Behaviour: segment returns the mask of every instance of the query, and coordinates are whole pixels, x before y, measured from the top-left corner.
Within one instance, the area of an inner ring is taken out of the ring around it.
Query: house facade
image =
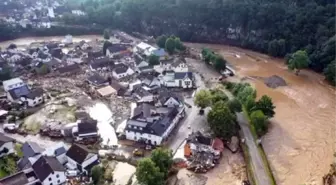
[[[151,56],[149,55],[153,54],[153,52],[157,50],[157,48],[150,45],[144,42],[142,42],[140,43],[133,48],[133,52],[134,52],[148,56]]]
[[[168,71],[170,72],[166,72],[166,75],[162,77],[161,82],[162,85],[166,87],[171,87],[188,88],[192,88],[193,86],[193,76],[192,72],[176,72]]]
[[[31,90],[29,94],[25,95],[20,98],[22,102],[26,102],[26,104],[30,107],[34,107],[43,103],[44,101],[43,90],[41,89],[33,89],[35,90]]]
[[[89,152],[87,149],[81,146],[74,144],[73,144],[66,153],[67,158],[67,162],[68,161],[66,165],[69,169],[73,170],[77,170],[76,169],[82,172],[90,172],[91,169],[94,165],[99,163],[98,156],[97,154]]]
[[[20,87],[25,85],[25,84],[22,79],[18,78],[14,78],[12,79],[3,81],[3,86],[5,91],[8,91],[12,89]]]
[[[65,170],[62,164],[54,157],[44,156],[40,156],[37,160],[33,162],[32,167],[33,170],[37,177],[40,181],[42,185],[59,185],[65,183],[66,179],[65,172]]]
[[[180,119],[184,117],[184,108],[179,109],[175,108],[161,108],[159,109],[151,105],[147,104],[142,104],[135,108],[134,107],[133,113],[131,118],[127,120],[125,131],[126,131],[126,139],[136,141],[140,141],[140,140],[144,141],[148,144],[155,145],[161,145],[168,137],[171,132],[176,126]]]
[[[112,73],[112,75],[115,79],[119,79],[127,76],[133,75],[135,72],[130,68],[124,64],[117,64],[114,69]]]

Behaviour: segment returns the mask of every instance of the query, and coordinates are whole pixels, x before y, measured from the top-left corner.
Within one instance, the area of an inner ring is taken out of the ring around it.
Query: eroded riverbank
[[[267,56],[261,54],[238,48],[218,45],[194,44],[189,45],[196,48],[208,47],[216,50],[224,56],[235,68],[238,73],[240,78],[252,76],[268,77],[273,75],[277,75],[285,79],[288,85],[274,89],[267,87],[262,81],[254,80],[250,81],[255,85],[259,97],[265,94],[269,95],[273,100],[276,106],[276,115],[271,121],[273,122],[268,134],[263,138],[263,145],[278,184],[285,185],[308,184],[322,184],[322,176],[328,172],[329,167],[333,160],[333,154],[335,150],[335,89],[324,82],[322,76],[311,71],[305,70],[298,76],[293,73],[288,71],[282,60],[278,59],[273,59]]]

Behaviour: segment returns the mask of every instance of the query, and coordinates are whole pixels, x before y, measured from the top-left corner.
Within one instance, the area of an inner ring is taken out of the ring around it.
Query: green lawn
[[[2,169],[0,169],[0,178],[4,178],[5,177],[9,175]]]

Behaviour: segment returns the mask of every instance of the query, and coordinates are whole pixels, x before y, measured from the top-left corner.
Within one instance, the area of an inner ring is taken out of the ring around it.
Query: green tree
[[[219,56],[216,56],[214,63],[214,68],[218,71],[225,70],[226,68],[226,61],[223,57]]]
[[[212,108],[209,113],[207,117],[207,120],[211,129],[217,137],[220,137],[225,139],[229,139],[233,136],[237,134],[237,130],[236,119],[235,115],[231,112],[227,106],[224,101],[218,101]]]
[[[207,90],[200,90],[200,91],[196,93],[194,101],[195,104],[202,109],[203,109],[211,105],[211,93]]]
[[[177,50],[184,51],[186,49],[182,42],[181,42],[180,38],[177,37],[174,39],[175,43],[175,47]]]
[[[308,67],[309,59],[306,51],[300,50],[299,50],[292,54],[290,61],[289,59],[288,68],[291,70],[296,70],[295,73],[297,75],[298,75],[301,69]]]
[[[150,55],[148,61],[149,65],[154,66],[154,65],[158,65],[159,63],[159,57],[155,55],[151,54],[153,55]]]
[[[229,99],[225,93],[219,89],[212,89],[211,91],[210,89],[211,97],[211,104],[215,104],[217,102],[222,101],[227,102]]]
[[[91,170],[91,176],[94,184],[97,185],[101,180],[104,173],[104,171],[102,167],[98,165],[95,165]]]
[[[136,176],[139,183],[145,185],[163,185],[164,183],[164,175],[161,171],[160,173],[160,168],[156,166],[154,162],[149,158],[144,158],[138,162],[136,170]]]
[[[327,80],[332,84],[335,86],[336,86],[336,71],[335,73],[336,69],[336,60],[335,60],[329,64],[324,70],[324,74],[326,79]]]
[[[157,167],[159,167],[160,171],[164,176],[164,178],[166,178],[171,167],[173,163],[173,155],[171,150],[169,150],[161,148],[156,148],[158,149],[153,150],[150,157],[153,162],[154,162]]]
[[[168,38],[166,41],[165,45],[165,49],[169,54],[173,54],[175,50],[175,40],[171,38]]]
[[[105,29],[103,35],[103,36],[105,40],[109,40],[110,39],[110,35],[109,30]]]
[[[275,110],[275,106],[273,104],[272,100],[269,96],[265,95],[263,95],[256,103],[253,109],[256,110],[261,110],[263,113],[267,118],[271,118],[273,117],[275,113],[274,108]]]
[[[228,108],[232,111],[231,112],[235,113],[236,112],[241,112],[242,110],[242,106],[240,102],[235,98],[236,99],[232,99],[227,102],[227,104]]]
[[[159,36],[156,40],[156,44],[161,48],[165,48],[166,40],[169,38],[165,35],[163,35]]]
[[[255,103],[256,103],[254,98],[250,96],[249,96],[243,104],[245,108],[248,113],[251,113],[255,107]]]
[[[261,136],[267,133],[268,127],[267,118],[263,113],[261,110],[256,110],[258,111],[253,111],[250,116],[251,121],[256,131],[258,136]]]
[[[246,86],[241,89],[240,90],[237,95],[237,98],[240,102],[245,103],[250,96],[254,101],[256,97],[256,90],[254,89],[250,86]]]

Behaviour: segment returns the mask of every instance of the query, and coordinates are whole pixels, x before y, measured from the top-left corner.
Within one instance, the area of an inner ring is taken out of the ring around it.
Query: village
[[[16,162],[14,172],[1,169],[4,174],[0,182],[5,185],[41,184],[45,185],[72,184],[87,184],[91,182],[90,171],[96,165],[113,166],[113,177],[110,184],[136,184],[135,169],[136,161],[150,154],[151,150],[159,147],[170,148],[174,154],[175,164],[178,168],[185,168],[196,173],[205,173],[218,165],[225,145],[221,139],[212,137],[199,108],[194,104],[193,97],[196,90],[205,88],[212,82],[216,83],[226,74],[206,80],[196,69],[199,56],[188,51],[170,54],[164,49],[135,38],[121,32],[113,31],[109,37],[87,41],[73,42],[72,36],[67,34],[62,41],[35,42],[25,47],[12,44],[2,51],[0,64],[2,72],[11,69],[14,78],[3,81],[0,116],[3,122],[2,127],[3,133],[0,133],[2,159]],[[239,140],[236,137],[229,147],[232,154],[238,151]],[[125,167],[130,173],[119,178],[117,174],[125,172]],[[125,163],[115,163],[112,159]]]

